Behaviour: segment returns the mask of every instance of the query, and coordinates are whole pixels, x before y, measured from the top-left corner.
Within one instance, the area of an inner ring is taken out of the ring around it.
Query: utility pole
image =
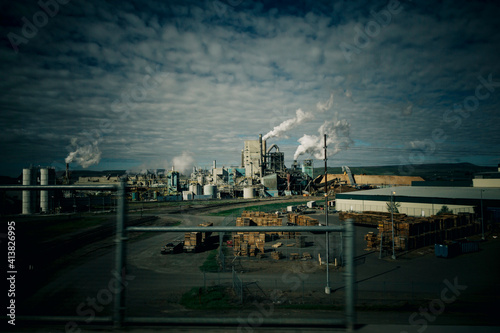
[[[395,248],[394,231],[394,225],[393,214],[395,207],[395,205],[393,199],[393,195],[396,193],[393,191],[391,191],[391,214],[392,232],[392,259],[394,260],[396,259],[395,252]]]
[[[328,196],[327,173],[327,136],[325,133],[324,138],[324,157],[325,167],[324,171],[325,175],[325,225],[328,226]],[[329,271],[329,233],[327,232],[325,233],[326,237],[326,283],[325,292],[326,294],[330,294]]]
[[[482,238],[483,242],[485,240],[484,231],[484,221],[483,204],[483,189],[480,190],[481,198],[481,224],[482,234]]]

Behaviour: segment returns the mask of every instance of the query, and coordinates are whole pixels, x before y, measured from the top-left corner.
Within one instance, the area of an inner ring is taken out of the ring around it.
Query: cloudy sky
[[[239,165],[244,141],[268,134],[268,146],[274,142],[285,152],[286,164],[290,164],[300,144],[317,142],[328,128],[331,166],[397,165],[442,162],[469,162],[481,165],[497,165],[500,161],[500,4],[496,1],[254,1],[247,0],[193,1],[135,1],[28,0],[1,2],[0,86],[1,162],[0,174],[16,176],[29,164],[62,167],[68,155],[73,169],[87,166],[90,170],[151,168],[209,166],[215,158],[219,166]],[[298,159],[319,157],[314,148],[302,146]]]

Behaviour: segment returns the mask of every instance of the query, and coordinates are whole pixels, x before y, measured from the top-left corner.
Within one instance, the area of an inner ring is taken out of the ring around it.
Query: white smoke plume
[[[195,160],[190,152],[183,152],[181,156],[174,157],[172,161],[172,165],[175,171],[177,171],[184,174],[189,174],[191,171],[195,163]]]
[[[263,136],[263,140],[275,137],[283,137],[288,138],[286,133],[299,125],[307,121],[311,120],[315,118],[313,112],[305,112],[300,109],[297,109],[295,117],[288,119],[284,121],[280,124],[276,126],[269,132]],[[329,100],[324,103],[320,102],[316,103],[316,107],[318,111],[323,113],[327,111],[332,107],[333,103],[333,92],[330,96]]]
[[[321,112],[325,112],[329,110],[332,107],[333,103],[333,93],[331,93],[331,94],[328,101],[324,103],[318,102],[316,105],[317,109]]]
[[[306,121],[314,119],[314,114],[311,112],[305,112],[300,109],[297,109],[295,117],[288,119],[284,121],[280,124],[276,126],[269,132],[263,136],[263,140],[266,140],[270,138],[277,137],[286,137],[285,133],[290,130],[303,123]]]
[[[98,146],[98,142],[97,140],[91,143],[84,146],[79,146],[77,138],[71,138],[71,145],[75,151],[70,152],[68,156],[66,157],[65,162],[68,163],[76,162],[84,168],[88,168],[89,166],[94,165],[99,163],[101,158],[101,152]]]
[[[319,135],[303,135],[298,141],[300,144],[294,155],[294,160],[297,160],[300,155],[307,154],[311,154],[317,159],[324,159],[324,135],[327,134],[327,140],[326,142],[328,147],[327,152],[329,156],[335,155],[342,150],[347,148],[353,142],[350,138],[350,124],[345,120],[337,120],[335,119],[330,121],[325,121],[318,130]]]

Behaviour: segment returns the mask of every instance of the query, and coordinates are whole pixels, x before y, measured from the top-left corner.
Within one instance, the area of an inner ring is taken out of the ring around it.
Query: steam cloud
[[[73,152],[70,152],[68,156],[66,157],[65,162],[68,163],[76,162],[84,168],[87,168],[92,165],[98,164],[101,158],[101,152],[98,146],[99,141],[95,141],[90,144],[83,146],[79,146],[77,138],[71,138],[71,146],[75,147]]]
[[[189,173],[193,166],[195,162],[195,161],[191,153],[185,152],[180,156],[174,157],[172,161],[173,166],[175,170],[185,174]]]
[[[296,116],[290,119],[288,119],[276,126],[269,132],[263,136],[263,140],[266,140],[270,138],[277,137],[282,137],[288,131],[305,122],[309,120],[314,119],[314,116],[312,112],[305,112],[300,109],[296,110]]]
[[[325,121],[318,130],[320,136],[304,134],[298,141],[300,144],[294,155],[294,160],[298,159],[299,156],[305,154],[311,154],[317,159],[323,159],[324,157],[323,149],[324,141],[324,135],[327,134],[327,140],[326,142],[328,147],[327,152],[329,156],[335,155],[340,151],[347,148],[353,142],[350,138],[350,124],[345,120],[335,120]]]
[[[311,120],[315,118],[313,112],[305,112],[300,109],[297,109],[295,117],[288,119],[284,121],[280,124],[276,126],[269,132],[263,136],[263,140],[275,137],[287,137],[285,133],[303,123],[307,121]],[[324,103],[318,102],[315,107],[321,112],[326,112],[332,107],[333,103],[333,92],[328,101]]]

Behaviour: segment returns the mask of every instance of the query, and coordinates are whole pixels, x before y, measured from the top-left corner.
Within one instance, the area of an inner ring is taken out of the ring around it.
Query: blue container
[[[436,257],[450,258],[455,256],[459,254],[460,252],[460,245],[455,242],[448,245],[442,244],[435,244],[435,253]]]

